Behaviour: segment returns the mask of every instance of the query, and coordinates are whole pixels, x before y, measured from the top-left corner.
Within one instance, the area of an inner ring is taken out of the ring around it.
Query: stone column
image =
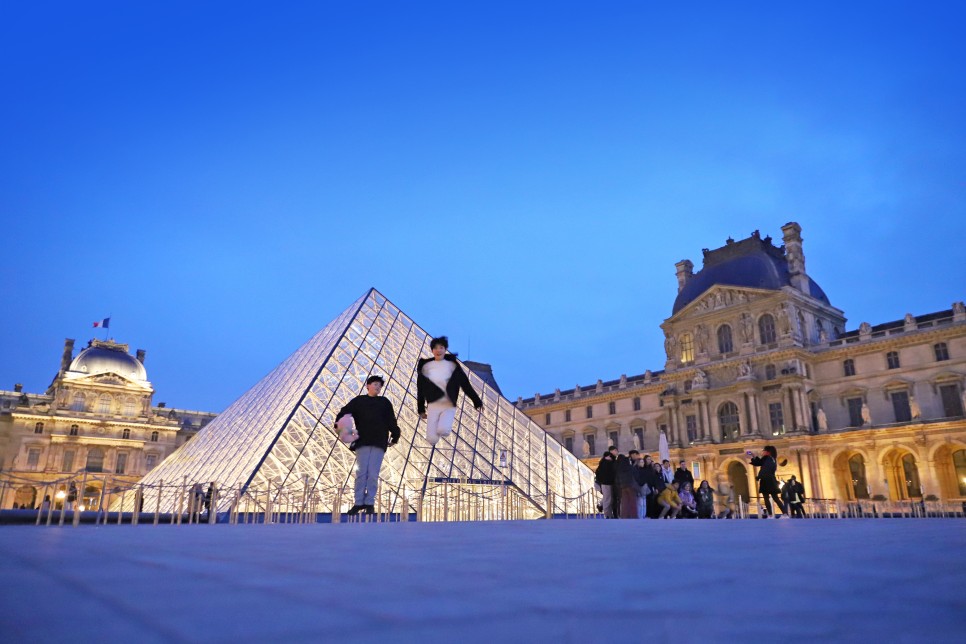
[[[748,433],[752,435],[759,435],[758,404],[757,396],[755,392],[750,392],[749,395],[750,419]]]
[[[748,426],[748,416],[745,401],[745,396],[743,395],[738,405],[739,427],[738,438],[739,440],[744,431],[744,427]]]

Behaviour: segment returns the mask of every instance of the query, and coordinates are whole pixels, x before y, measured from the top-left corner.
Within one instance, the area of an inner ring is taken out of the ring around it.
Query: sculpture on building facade
[[[822,407],[819,407],[817,411],[817,417],[818,427],[821,432],[828,432],[828,421],[827,416]]]
[[[742,313],[740,325],[741,337],[744,344],[751,344],[754,340],[754,324],[751,316],[747,313]]]
[[[676,358],[676,351],[677,343],[675,338],[673,334],[667,333],[665,341],[665,348],[667,356],[668,361],[674,361]]]
[[[751,361],[747,359],[738,364],[738,375],[739,379],[750,379],[752,376],[752,367],[750,362]]]
[[[707,329],[703,324],[699,324],[695,330],[695,339],[697,350],[699,354],[706,354],[708,349],[709,333]]]
[[[872,423],[871,412],[867,402],[863,402],[861,409],[861,417],[863,422],[863,426],[871,426]]]
[[[914,396],[910,396],[909,402],[911,418],[914,420],[920,420],[922,416],[922,411],[921,407]]]
[[[791,332],[791,320],[789,312],[789,308],[787,303],[782,303],[778,315],[779,325],[779,329],[782,336],[788,336]]]
[[[859,327],[859,331],[860,335],[867,335],[871,334],[871,325],[867,322],[862,322]]]
[[[699,369],[696,373],[692,381],[692,389],[703,389],[708,387],[709,382],[707,374],[703,371]]]

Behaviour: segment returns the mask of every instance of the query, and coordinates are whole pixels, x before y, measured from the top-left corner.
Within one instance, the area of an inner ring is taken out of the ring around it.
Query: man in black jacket
[[[760,455],[752,458],[750,464],[760,468],[757,477],[759,484],[759,492],[764,498],[765,510],[763,519],[769,516],[779,517],[775,515],[771,503],[773,498],[783,515],[787,514],[785,506],[779,496],[781,491],[777,481],[777,448],[769,445],[764,447]]]
[[[448,353],[448,340],[445,335],[431,340],[430,347],[434,357],[420,359],[417,363],[417,411],[420,417],[426,421],[427,439],[431,445],[435,446],[439,439],[448,436],[452,431],[458,397],[460,389],[471,399],[477,411],[482,411],[482,400],[472,387],[466,374],[458,364],[454,355]]]
[[[355,504],[346,514],[355,515],[361,512],[373,512],[378,487],[381,465],[388,446],[395,445],[401,436],[392,404],[387,398],[380,395],[384,382],[382,377],[377,375],[368,377],[366,384],[367,393],[354,398],[340,410],[336,417],[336,424],[344,415],[351,414],[359,437],[349,447],[356,453],[357,467],[355,486]]]
[[[599,487],[602,494],[602,508],[605,518],[614,518],[617,513],[615,512],[616,500],[616,496],[614,492],[616,460],[618,453],[617,446],[610,446],[602,457],[595,472],[595,482]]]
[[[679,489],[682,489],[684,483],[688,483],[693,491],[694,487],[694,478],[692,473],[687,467],[686,461],[682,460],[679,463],[679,468],[675,471],[673,480],[679,484]]]

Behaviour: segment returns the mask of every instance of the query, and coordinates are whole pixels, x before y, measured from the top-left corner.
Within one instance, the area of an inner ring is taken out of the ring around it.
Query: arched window
[[[848,462],[853,498],[858,499],[869,499],[869,491],[866,474],[864,459],[860,454],[856,454],[849,458]]]
[[[111,412],[112,402],[112,397],[107,394],[102,394],[98,400],[97,413],[103,414],[107,414]]]
[[[150,439],[151,442],[158,442],[159,436],[159,432],[154,430],[151,434]]]
[[[44,424],[43,422],[39,422],[35,424],[34,433],[37,434],[42,434],[44,430]]]
[[[131,399],[128,399],[124,401],[122,413],[125,416],[135,416],[137,413],[137,404],[135,400]]]
[[[776,334],[774,317],[770,314],[766,313],[759,318],[758,323],[761,344],[766,345],[776,343]]]
[[[895,351],[891,351],[886,354],[887,362],[887,369],[896,369],[900,368],[899,354]]]
[[[722,404],[718,410],[718,416],[723,440],[736,440],[740,434],[740,424],[737,404],[729,401]]]
[[[69,429],[69,435],[72,436],[77,436],[79,433],[79,429],[78,425],[74,424],[76,425],[71,425]]]
[[[959,496],[966,496],[966,450],[961,449],[952,454],[952,459],[959,490]]]
[[[84,411],[86,403],[86,399],[83,393],[78,392],[74,395],[71,406],[71,410],[76,411]]]
[[[104,455],[104,451],[99,448],[91,448],[88,452],[86,470],[89,472],[103,472]]]
[[[945,361],[949,360],[949,356],[948,347],[945,342],[941,342],[934,345],[934,349],[935,357],[936,361]]]
[[[765,376],[766,380],[772,380],[776,378],[776,368],[774,364],[768,364],[765,368]]]
[[[122,438],[125,439],[130,439],[131,435],[131,430],[127,428],[124,428],[122,432]]]
[[[855,376],[856,373],[855,368],[855,364],[853,359],[850,358],[843,361],[843,373],[845,377]]]
[[[719,352],[724,354],[733,352],[732,330],[730,326],[725,324],[717,328],[717,336]]]
[[[693,339],[691,333],[683,333],[680,338],[681,363],[686,365],[694,362],[694,352]]]
[[[902,466],[903,484],[907,494],[905,498],[916,498],[922,496],[920,480],[915,458],[912,454],[907,454],[902,457]]]

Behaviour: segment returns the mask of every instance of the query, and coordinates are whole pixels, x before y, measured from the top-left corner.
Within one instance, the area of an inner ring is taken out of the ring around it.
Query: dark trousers
[[[620,513],[619,515],[621,519],[639,519],[637,501],[637,495],[636,491],[629,487],[621,488],[620,503]]]
[[[762,493],[764,500],[767,515],[773,517],[774,513],[769,496],[773,498],[779,509],[781,510],[782,514],[787,514],[786,508],[784,504],[776,493],[769,493],[771,494]]]
[[[789,507],[791,511],[792,518],[805,518],[804,508],[802,503],[789,503]]]

